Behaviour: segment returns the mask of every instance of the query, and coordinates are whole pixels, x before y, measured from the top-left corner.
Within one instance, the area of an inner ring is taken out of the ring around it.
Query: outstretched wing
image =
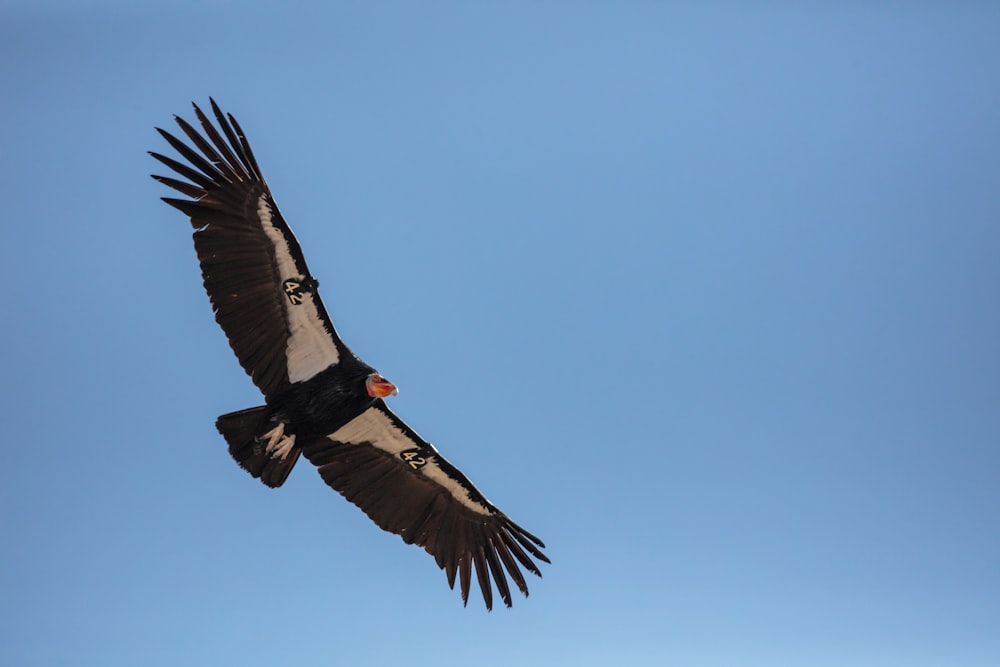
[[[325,482],[361,509],[380,527],[401,536],[405,542],[419,545],[434,557],[439,567],[445,570],[451,588],[458,576],[463,601],[467,603],[473,565],[487,609],[491,609],[493,595],[491,578],[506,606],[512,605],[507,573],[526,597],[528,589],[519,565],[536,575],[542,576],[532,557],[547,563],[549,559],[539,550],[545,546],[540,540],[520,527],[488,501],[463,474],[378,400],[361,415],[331,434],[303,446],[303,453],[318,469]]]
[[[195,231],[193,236],[206,288],[217,318],[241,364],[267,398],[271,398],[290,383],[305,381],[351,353],[339,338],[317,291],[318,282],[311,276],[297,240],[279,212],[243,132],[232,115],[224,115],[214,100],[210,100],[214,115],[224,137],[197,105],[192,105],[204,135],[178,116],[174,118],[194,149],[161,128],[156,129],[190,165],[156,153],[149,153],[187,181],[153,174],[153,178],[192,199],[162,198],[189,216]]]

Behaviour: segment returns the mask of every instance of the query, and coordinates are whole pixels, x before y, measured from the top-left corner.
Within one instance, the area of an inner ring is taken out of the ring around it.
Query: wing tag
[[[413,470],[418,470],[427,464],[430,452],[423,448],[414,448],[402,451],[401,451],[399,455]]]
[[[304,294],[314,291],[318,285],[318,281],[310,277],[304,278],[296,278],[283,281],[283,289],[291,304],[296,305],[302,305],[304,298]]]

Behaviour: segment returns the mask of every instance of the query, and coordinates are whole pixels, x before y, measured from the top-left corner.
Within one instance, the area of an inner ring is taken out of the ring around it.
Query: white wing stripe
[[[377,448],[390,454],[400,460],[400,453],[413,448],[419,444],[410,439],[405,433],[394,425],[388,415],[374,407],[368,410],[327,437],[332,440],[346,444],[355,445],[370,443]],[[490,515],[489,509],[471,497],[467,489],[437,466],[435,461],[432,460],[414,472],[422,474],[442,487],[464,506],[479,514]],[[434,459],[439,459],[441,455],[434,451]]]
[[[302,293],[301,303],[293,304],[286,299],[285,306],[289,331],[286,347],[286,363],[289,381],[293,383],[307,380],[339,361],[338,350],[326,330],[315,305],[313,293]],[[274,247],[281,282],[305,277],[300,275],[283,232],[274,226],[271,208],[265,196],[261,196],[258,201],[258,213],[264,231]]]

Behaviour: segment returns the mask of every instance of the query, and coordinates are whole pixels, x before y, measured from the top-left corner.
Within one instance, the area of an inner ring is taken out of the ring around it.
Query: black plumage
[[[302,453],[317,468],[324,481],[361,509],[382,528],[426,549],[445,572],[450,587],[458,580],[463,601],[467,601],[474,569],[487,609],[492,607],[493,585],[507,607],[512,603],[507,575],[524,595],[529,593],[521,568],[541,576],[533,558],[548,563],[542,542],[503,514],[457,469],[390,410],[382,398],[395,393],[395,387],[350,351],[337,333],[320,298],[317,280],[310,274],[297,240],[280,214],[241,127],[210,100],[218,129],[196,104],[194,110],[201,132],[179,117],[175,120],[191,146],[162,129],[156,129],[188,164],[157,153],[151,155],[186,180],[154,175],[155,179],[188,197],[163,199],[189,217],[206,290],[218,321],[239,361],[265,397],[265,405],[220,416],[216,423],[237,463],[271,488],[282,485]]]

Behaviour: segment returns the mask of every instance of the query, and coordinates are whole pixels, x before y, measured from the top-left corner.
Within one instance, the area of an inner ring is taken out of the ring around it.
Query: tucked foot
[[[284,432],[285,424],[280,421],[277,426],[271,430],[260,436],[259,440],[263,441],[266,439],[265,453],[272,459],[285,460],[295,443],[295,434],[290,434],[286,435]]]

